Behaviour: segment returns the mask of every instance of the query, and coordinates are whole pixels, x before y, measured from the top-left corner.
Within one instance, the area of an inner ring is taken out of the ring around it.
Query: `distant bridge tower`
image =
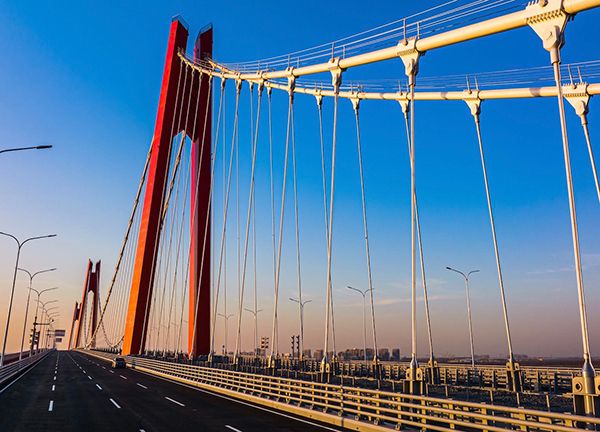
[[[211,254],[210,229],[205,230],[206,220],[210,224],[209,204],[211,181],[211,95],[207,84],[210,77],[193,73],[185,93],[178,96],[178,84],[182,63],[178,56],[179,52],[185,53],[189,31],[177,17],[171,24],[162,84],[147,176],[142,215],[128,305],[122,351],[123,355],[138,354],[144,352],[155,271],[155,262],[159,245],[163,207],[169,168],[169,159],[173,137],[183,131],[192,141],[191,156],[192,160],[190,222],[191,237],[190,254],[190,282],[188,332],[188,349],[190,356],[208,354],[210,349],[210,272]],[[203,60],[212,56],[212,26],[201,30],[195,43],[194,60]],[[191,114],[187,124],[183,120],[173,128],[177,107],[188,106],[190,102],[198,107],[195,118]]]
[[[91,309],[91,321],[85,326],[93,331],[97,327],[99,308],[99,290],[100,270],[101,262],[97,261],[94,268],[93,262],[89,259],[83,291],[82,301],[78,306],[76,302],[76,307],[73,319],[72,328],[77,320],[77,326],[74,343],[74,347],[80,347],[86,343],[83,329],[83,325],[86,318],[85,315],[87,311],[89,294],[92,293],[93,297],[90,305]],[[95,340],[91,340],[89,346],[95,348]]]

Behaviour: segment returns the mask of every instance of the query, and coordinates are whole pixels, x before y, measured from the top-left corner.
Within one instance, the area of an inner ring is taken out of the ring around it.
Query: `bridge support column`
[[[191,204],[190,269],[188,336],[188,353],[191,358],[201,355],[208,355],[210,351],[210,334],[211,312],[210,308],[211,274],[211,212],[210,208],[211,190],[211,156],[212,116],[211,77],[201,74],[197,96],[198,106],[195,124],[192,128],[196,136],[192,138],[192,147]],[[213,33],[212,27],[210,26],[200,31],[195,43],[194,56],[195,61],[201,61],[212,57]]]
[[[180,20],[174,19],[171,24],[163,77],[154,134],[152,142],[151,158],[148,170],[142,215],[128,305],[122,351],[123,355],[137,355],[144,351],[145,341],[155,269],[154,263],[158,246],[164,195],[169,167],[169,160],[173,131],[173,125],[178,93],[178,81],[182,64],[178,56],[178,50],[185,51],[188,35],[188,31]]]
[[[91,317],[91,322],[85,324],[93,333],[97,325],[98,314],[99,310],[99,302],[98,293],[100,273],[100,261],[98,261],[94,267],[93,262],[89,259],[86,275],[83,292],[82,300],[77,311],[78,312],[76,336],[75,335],[74,347],[77,348],[86,343],[82,330],[84,321],[87,318],[83,315],[86,313],[89,293],[93,293],[93,298],[90,307],[92,308]],[[90,347],[95,347],[95,341],[94,339],[89,342]]]

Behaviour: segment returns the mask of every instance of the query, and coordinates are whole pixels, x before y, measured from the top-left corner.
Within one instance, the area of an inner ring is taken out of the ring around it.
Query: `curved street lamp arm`
[[[463,276],[463,278],[468,279],[468,276],[464,273],[463,272],[448,266],[447,265],[446,269],[457,273]]]
[[[467,278],[469,278],[471,274],[477,273],[481,271],[479,270],[474,270],[470,271],[467,275]]]
[[[29,238],[24,241],[19,245],[22,246],[27,242],[39,239],[50,238],[58,236],[55,234],[49,234],[51,235],[38,236]]]
[[[347,286],[348,289],[355,291],[359,293],[364,297],[365,297],[366,293],[368,290],[364,292],[359,289],[355,288],[351,286]]]
[[[0,230],[0,235],[3,235],[12,238],[17,243],[20,248],[21,244],[18,239],[14,236],[8,233],[2,232]]]

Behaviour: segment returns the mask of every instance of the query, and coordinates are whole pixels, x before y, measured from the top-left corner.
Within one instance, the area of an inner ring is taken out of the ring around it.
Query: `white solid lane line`
[[[53,400],[50,400],[48,408],[48,411],[51,412],[53,411]]]
[[[180,406],[184,407],[186,406],[182,403],[170,398],[165,396],[165,400],[166,399]]]
[[[110,399],[110,400],[116,408],[120,409],[121,407],[118,403],[111,398]]]
[[[96,387],[100,390],[102,390],[102,387],[100,385],[96,384]]]
[[[55,391],[55,385],[52,386],[52,391]]]
[[[235,432],[242,432],[242,431],[229,425],[225,425],[225,427]]]
[[[146,386],[139,383],[137,383],[138,386],[144,389],[148,389],[148,387],[146,387]]]

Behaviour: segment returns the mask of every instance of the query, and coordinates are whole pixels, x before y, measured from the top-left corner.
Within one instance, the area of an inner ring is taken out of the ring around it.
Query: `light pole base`
[[[440,371],[438,363],[434,358],[433,358],[428,361],[427,366],[427,379],[430,384],[432,384],[436,385],[440,384]]]
[[[507,382],[507,389],[513,392],[517,392],[517,393],[522,391],[522,379],[520,365],[512,359],[509,359],[506,364]]]
[[[420,395],[424,394],[425,387],[424,374],[423,370],[415,364],[413,366],[412,362],[411,365],[406,371],[406,377],[403,383],[403,392],[409,394],[416,395]]]
[[[600,376],[596,377],[594,369],[590,362],[586,361],[583,366],[582,371],[582,376],[573,378],[573,387],[572,391],[573,395],[575,413],[578,415],[594,417],[600,417]],[[586,425],[578,425],[578,427],[583,427]]]

